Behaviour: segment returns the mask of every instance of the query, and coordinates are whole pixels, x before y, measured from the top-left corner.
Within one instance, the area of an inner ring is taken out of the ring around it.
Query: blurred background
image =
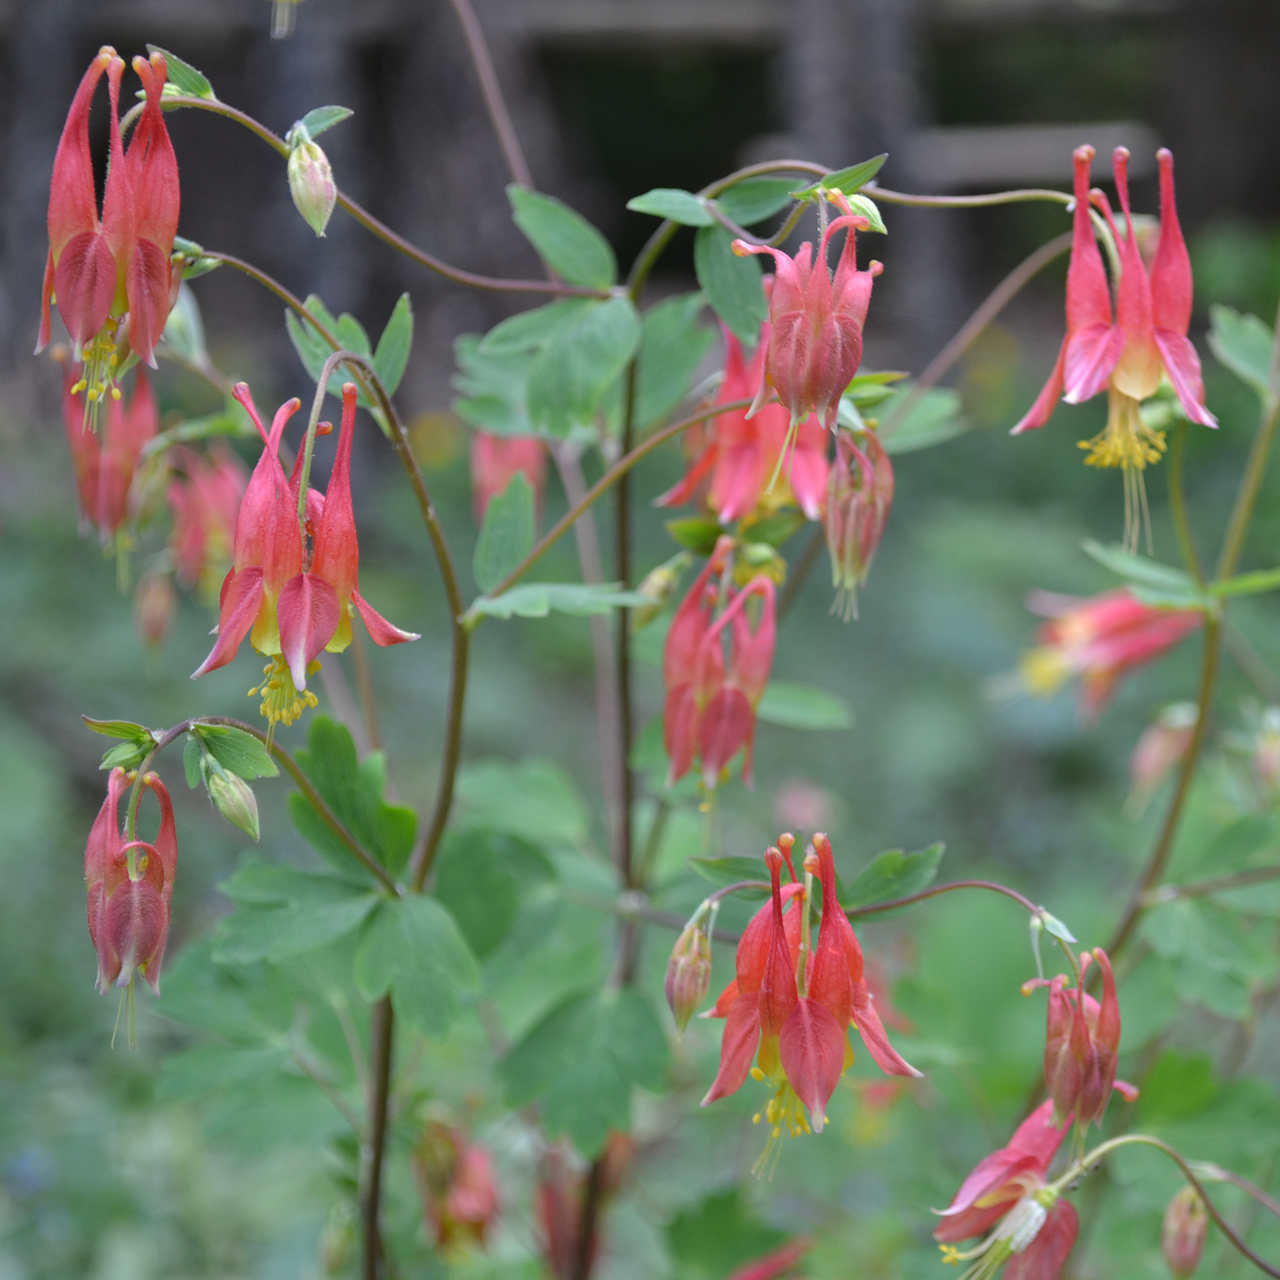
[[[0,5],[0,51],[9,115],[0,127],[0,449],[0,1279],[321,1276],[339,1195],[333,1172],[282,1126],[249,1134],[163,1086],[162,1060],[185,1036],[143,1004],[138,1053],[109,1049],[116,1001],[95,996],[80,855],[103,792],[100,741],[81,729],[80,713],[167,725],[193,714],[253,715],[249,659],[190,685],[212,616],[185,600],[164,648],[147,651],[135,636],[131,604],[93,538],[79,538],[56,364],[33,358],[51,161],[73,89],[98,46],[169,48],[205,72],[219,96],[282,133],[310,108],[336,102],[356,113],[323,139],[339,185],[403,235],[456,265],[495,275],[536,276],[539,262],[510,222],[502,163],[453,12],[445,0],[304,0],[290,38],[271,40],[268,0],[10,0]],[[1193,430],[1187,457],[1193,520],[1205,556],[1221,530],[1257,415],[1252,396],[1214,364],[1201,340],[1211,302],[1273,318],[1280,286],[1280,7],[1260,0],[476,0],[537,186],[567,201],[607,233],[625,268],[653,226],[623,205],[652,186],[697,188],[741,165],[785,155],[840,166],[889,151],[879,181],[897,191],[959,193],[1069,182],[1072,146],[1131,147],[1137,210],[1155,213],[1154,149],[1175,151],[1180,211],[1197,271],[1196,337],[1220,432]],[[856,623],[830,618],[825,564],[809,576],[780,634],[775,674],[819,685],[848,703],[854,727],[820,734],[762,727],[753,792],[735,783],[721,799],[714,838],[726,853],[754,855],[785,826],[829,829],[846,876],[878,850],[947,841],[943,875],[990,873],[1051,904],[1084,939],[1100,937],[1149,842],[1155,817],[1123,813],[1128,752],[1161,706],[1193,694],[1198,641],[1128,683],[1098,728],[1081,722],[1068,691],[1047,702],[992,700],[990,681],[1013,669],[1035,626],[1022,601],[1030,589],[1090,593],[1112,581],[1077,549],[1082,537],[1118,540],[1123,516],[1119,475],[1084,469],[1076,443],[1102,429],[1102,404],[1060,409],[1049,429],[1013,442],[1006,435],[1043,382],[1061,337],[1063,259],[1028,287],[950,374],[972,429],[957,441],[900,459],[895,508]],[[832,1134],[786,1155],[777,1182],[740,1193],[773,1229],[823,1227],[834,1242],[813,1274],[934,1275],[925,1213],[1016,1116],[1036,1069],[1041,1008],[1016,996],[1028,968],[1023,920],[995,905],[952,901],[866,931],[916,1028],[933,1089],[890,1116],[845,1100]],[[398,399],[463,563],[473,548],[465,426],[451,411],[454,339],[521,309],[513,299],[464,291],[401,259],[338,212],[319,241],[295,213],[279,159],[244,130],[194,110],[167,117],[182,171],[182,236],[244,258],[378,333],[402,291],[413,297],[416,346]],[[889,236],[862,236],[860,255],[884,260],[867,327],[864,369],[920,370],[1008,269],[1069,224],[1057,204],[946,212],[882,206]],[[434,792],[448,654],[446,612],[412,504],[374,432],[356,450],[364,594],[423,642],[376,655],[392,784],[400,799],[425,808]],[[555,618],[483,627],[468,708],[467,758],[548,755],[586,800],[589,848],[602,844],[590,636],[584,621]],[[604,1265],[612,1275],[724,1275],[681,1244],[671,1221],[743,1170],[745,1103],[639,1164],[636,1202],[618,1213]],[[286,336],[277,300],[226,269],[194,282],[215,363],[269,406],[310,387]],[[217,891],[244,845],[182,782],[175,760],[165,774],[178,799],[182,849],[171,958],[228,908]],[[1214,1049],[1215,1089],[1247,1067],[1261,1085],[1236,1107],[1245,1128],[1276,1124],[1277,1037]],[[672,447],[639,469],[638,564],[643,573],[674,550],[646,499],[674,482],[683,464]],[[213,411],[218,397],[188,373],[166,365],[155,381],[166,420]],[[1158,1274],[1149,1241],[1128,1247],[1103,1231],[1079,1274]],[[266,855],[303,859],[277,784],[259,787]],[[1264,661],[1280,660],[1280,610],[1260,597],[1232,615]],[[1280,509],[1270,477],[1244,568],[1272,566],[1280,553]],[[660,266],[649,298],[694,289],[691,234],[682,232]],[[1267,692],[1226,668],[1220,729],[1238,728]],[[640,636],[639,702],[646,720],[661,709],[657,638]],[[1203,1010],[1160,1047],[1194,1064],[1218,1024]],[[1157,557],[1175,560],[1160,467],[1148,474]],[[715,1038],[697,1023],[680,1051],[686,1075],[708,1078]],[[688,814],[668,834],[664,866],[705,847],[701,822]],[[346,662],[335,663],[321,706],[344,715]],[[577,575],[568,539],[551,557],[551,578]],[[655,935],[646,952],[656,993],[667,939]],[[1133,1190],[1128,1209],[1151,1216],[1162,1197]],[[688,886],[672,891],[672,910],[698,901]],[[564,508],[553,486],[543,523]],[[969,1118],[942,1121],[953,1099]]]

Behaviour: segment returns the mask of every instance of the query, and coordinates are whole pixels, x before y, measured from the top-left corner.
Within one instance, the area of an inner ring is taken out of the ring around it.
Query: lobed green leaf
[[[515,222],[547,264],[568,283],[607,290],[615,281],[617,271],[616,258],[606,238],[583,217],[556,198],[512,184],[507,189]]]

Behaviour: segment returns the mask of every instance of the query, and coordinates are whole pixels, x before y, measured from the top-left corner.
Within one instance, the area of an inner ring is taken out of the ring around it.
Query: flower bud
[[[1202,1256],[1209,1218],[1204,1201],[1195,1189],[1188,1185],[1173,1196],[1168,1205],[1163,1220],[1161,1247],[1167,1264],[1175,1280],[1189,1280],[1196,1270]]]
[[[657,566],[648,573],[636,589],[638,593],[649,598],[653,602],[634,608],[631,612],[632,631],[638,632],[656,617],[673,597],[679,585],[681,575],[692,559],[687,551],[681,551],[667,561]]]
[[[1193,737],[1198,714],[1195,703],[1172,704],[1144,731],[1130,758],[1129,766],[1131,783],[1130,806],[1140,813],[1172,768],[1184,757]]]
[[[710,940],[704,913],[701,907],[693,920],[688,923],[674,946],[668,965],[665,982],[666,997],[679,1031],[683,1033],[689,1020],[706,997],[710,983],[712,962]]]
[[[258,811],[254,793],[246,782],[224,768],[210,756],[206,755],[202,763],[207,790],[211,801],[220,814],[230,823],[248,835],[256,842],[260,834]]]
[[[140,579],[135,590],[134,609],[135,629],[140,639],[150,648],[157,648],[163,645],[168,635],[176,604],[176,597],[171,578],[166,574],[148,574]]]
[[[291,135],[292,144],[287,165],[287,172],[291,195],[298,210],[318,236],[323,236],[336,201],[336,188],[329,162],[325,154],[300,125],[295,125]]]
[[[829,474],[825,518],[826,536],[832,563],[832,581],[837,593],[833,611],[840,611],[846,621],[857,616],[856,590],[865,583],[871,564],[884,532],[894,494],[894,476],[889,457],[874,432],[866,433],[861,442],[848,430],[837,434],[837,456]]]
[[[1258,731],[1252,747],[1252,764],[1254,775],[1269,801],[1280,795],[1280,708],[1268,707],[1263,711]]]

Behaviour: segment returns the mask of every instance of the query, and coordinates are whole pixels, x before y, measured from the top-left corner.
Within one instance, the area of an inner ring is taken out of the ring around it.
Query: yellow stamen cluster
[[[751,1069],[751,1076],[759,1082],[769,1080],[775,1084],[775,1091],[764,1110],[753,1115],[753,1123],[758,1124],[763,1120],[769,1127],[769,1136],[763,1151],[753,1167],[753,1171],[758,1177],[771,1176],[780,1156],[782,1145],[787,1135],[797,1137],[812,1132],[804,1106],[785,1076],[778,1083],[757,1066]]]
[[[1023,653],[1020,662],[1020,667],[1027,690],[1034,695],[1044,697],[1052,695],[1071,674],[1071,667],[1061,648],[1054,646],[1040,646]]]
[[[1102,468],[1118,468],[1141,471],[1148,465],[1158,462],[1165,449],[1165,433],[1150,426],[1143,419],[1138,401],[1112,388],[1109,393],[1109,411],[1107,424],[1102,433],[1090,440],[1080,442],[1079,447],[1090,451],[1085,464]]]
[[[282,655],[275,654],[264,668],[264,679],[261,685],[248,691],[249,697],[262,696],[260,713],[269,723],[269,735],[273,733],[276,723],[292,724],[309,708],[318,706],[318,699],[311,690],[299,693]],[[317,659],[308,665],[307,674],[312,676],[321,669]]]
[[[82,350],[83,369],[81,378],[71,389],[73,394],[85,393],[85,427],[96,432],[100,408],[107,394],[117,400],[121,398],[121,391],[115,382],[118,359],[116,343],[118,320],[110,316],[102,329]]]

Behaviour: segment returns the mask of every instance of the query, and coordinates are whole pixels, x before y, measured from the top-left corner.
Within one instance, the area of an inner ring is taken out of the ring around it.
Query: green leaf
[[[572,325],[594,305],[591,299],[565,298],[512,316],[502,321],[480,339],[477,349],[482,356],[500,355],[539,350]]]
[[[888,384],[900,381],[906,377],[905,373],[890,371],[859,374],[855,376],[844,394],[860,410],[872,409],[894,395],[894,388]]]
[[[526,393],[532,355],[522,352],[489,353],[481,350],[485,341],[475,335],[465,334],[455,339],[454,348],[458,371],[451,380],[454,388],[463,394],[452,403],[453,410],[463,421],[493,434],[522,436],[535,433],[526,408]]]
[[[547,617],[553,611],[575,616],[587,616],[607,613],[616,608],[637,608],[653,602],[639,592],[622,590],[618,584],[531,583],[516,586],[496,597],[482,596],[473,601],[465,616],[471,626],[483,615],[507,620],[513,616],[532,618]]]
[[[185,283],[179,287],[178,298],[166,321],[163,332],[163,340],[173,352],[188,363],[204,368],[210,364],[199,305],[193,290]]]
[[[718,886],[722,886],[744,881],[769,881],[768,869],[761,859],[741,856],[691,857],[686,860],[691,869],[702,878]]]
[[[937,843],[921,851],[906,854],[899,850],[891,850],[881,853],[868,864],[849,887],[843,905],[847,911],[913,895],[926,889],[936,877],[938,865],[945,850],[945,844]]]
[[[336,105],[330,105],[309,110],[299,122],[312,139],[345,120],[354,114],[351,109]]]
[[[248,1041],[277,1036],[288,1029],[294,1018],[294,1000],[279,970],[263,963],[234,967],[215,964],[212,959],[212,940],[206,937],[185,945],[171,963],[165,965],[163,977],[163,1000],[154,1007],[160,1016],[210,1032],[229,1040]]]
[[[700,197],[681,189],[658,188],[627,201],[626,208],[632,211],[670,220],[683,225],[701,227],[712,225],[714,221]]]
[[[852,195],[847,198],[853,214],[865,217],[868,221],[870,231],[887,235],[887,229],[883,221],[877,205],[873,201],[866,197],[858,195]]]
[[[414,809],[385,802],[386,762],[383,752],[372,752],[358,763],[353,738],[345,727],[322,715],[311,720],[306,749],[295,752],[296,760],[325,803],[361,847],[382,863],[392,877],[399,875],[407,863],[412,848],[417,820]],[[288,800],[290,815],[297,830],[322,854],[347,874],[367,874],[301,794],[293,793]]]
[[[463,766],[459,771],[456,789],[457,800],[464,812],[467,825],[506,833],[540,845],[580,845],[588,835],[588,809],[571,776],[557,763],[548,759],[527,758],[514,764],[499,760],[487,760]]]
[[[770,680],[757,709],[757,720],[786,728],[805,730],[849,730],[854,724],[852,712],[844,700],[817,687],[789,681]]]
[[[879,438],[886,451],[892,455],[907,453],[946,442],[970,429],[973,422],[962,414],[962,401],[959,393],[949,388],[930,388],[912,402],[904,414],[897,409],[911,392],[908,383],[886,400],[880,418]],[[842,414],[848,402],[842,400],[841,408]]]
[[[558,199],[512,184],[506,187],[515,222],[547,264],[570,284],[605,289],[615,283],[617,268],[614,253],[605,237],[585,219]]]
[[[527,405],[530,421],[563,438],[577,425],[589,425],[607,389],[634,355],[642,337],[642,326],[634,305],[626,298],[618,297],[589,305],[536,355],[528,374]]]
[[[486,509],[473,560],[474,578],[481,591],[488,591],[495,587],[519,564],[532,548],[534,536],[534,491],[522,473],[516,472],[510,479],[502,493],[491,498]]]
[[[526,841],[499,831],[453,831],[446,834],[435,865],[434,894],[452,915],[473,953],[483,961],[505,940],[515,922],[522,897],[534,885],[555,879],[554,868],[540,849]]]
[[[1090,538],[1080,543],[1086,554],[1112,572],[1125,579],[1136,598],[1151,607],[1174,609],[1203,609],[1212,605],[1209,599],[1202,595],[1189,575],[1183,571],[1126,551],[1119,545],[1103,546]]]
[[[263,743],[253,736],[233,726],[198,724],[195,730],[209,754],[228,770],[245,780],[277,776],[279,771]]]
[[[744,528],[743,534],[753,542],[765,544],[774,548],[780,547],[809,522],[802,513],[795,511],[781,511],[751,523]]]
[[[744,227],[755,225],[792,203],[791,189],[794,180],[786,178],[754,178],[738,183],[716,197],[716,203],[730,220]]]
[[[184,744],[183,757],[184,772],[189,789],[194,789],[200,785],[202,780],[201,762],[204,754],[201,743],[194,734],[188,733]]]
[[[678,1273],[684,1280],[721,1280],[745,1264],[766,1255],[781,1246],[787,1238],[784,1232],[765,1225],[754,1218],[737,1186],[709,1196],[696,1207],[677,1213],[667,1228],[667,1238],[671,1254],[680,1265]]]
[[[99,769],[108,771],[118,767],[128,769],[138,767],[149,753],[151,748],[147,745],[133,742],[121,742],[104,753]]]
[[[1218,361],[1240,378],[1264,399],[1270,394],[1271,365],[1274,336],[1272,330],[1255,315],[1242,315],[1230,307],[1215,305],[1210,308],[1211,327],[1208,337],[1209,346]]]
[[[372,1002],[390,991],[396,1012],[413,1029],[431,1038],[443,1037],[458,1014],[461,994],[473,993],[479,984],[478,965],[447,909],[428,896],[412,895],[403,899],[383,900],[363,932],[355,957],[355,980],[362,997]]]
[[[798,198],[811,195],[821,187],[827,190],[838,190],[847,195],[852,195],[875,176],[888,157],[888,153],[883,153],[864,162],[830,173],[812,185],[794,193]]]
[[[610,1131],[629,1129],[631,1088],[638,1084],[653,1090],[661,1089],[669,1057],[665,1037],[646,999],[632,987],[571,997],[544,1017],[495,1066],[509,1104],[516,1107],[537,1101],[549,1136],[567,1133],[581,1152],[590,1158],[601,1151]]]
[[[125,739],[150,746],[155,744],[157,740],[154,734],[143,725],[123,720],[96,720],[82,715],[82,722],[93,732],[109,737]]]
[[[202,73],[179,57],[153,44],[147,44],[148,53],[160,53],[165,59],[167,66],[167,88],[171,85],[181,96],[196,97],[213,101],[217,100],[209,81]]]
[[[758,342],[760,326],[767,317],[768,309],[762,286],[762,269],[756,256],[735,256],[731,247],[733,238],[727,230],[717,225],[700,229],[696,234],[694,252],[695,268],[699,285],[716,313],[739,339],[752,347]]]
[[[635,426],[642,429],[660,420],[688,394],[692,377],[714,338],[711,330],[696,323],[706,302],[701,293],[694,292],[665,299],[652,306],[644,313],[636,383]]]
[[[406,291],[399,298],[378,342],[372,361],[374,370],[388,397],[394,395],[402,380],[411,350],[414,330],[414,319],[410,296]]]
[[[673,539],[679,544],[700,555],[710,555],[720,537],[726,532],[718,521],[710,517],[688,517],[665,522],[664,526]]]
[[[1241,575],[1208,585],[1208,593],[1215,598],[1219,597],[1261,593],[1270,591],[1280,587],[1280,568],[1266,571],[1258,571]]]

